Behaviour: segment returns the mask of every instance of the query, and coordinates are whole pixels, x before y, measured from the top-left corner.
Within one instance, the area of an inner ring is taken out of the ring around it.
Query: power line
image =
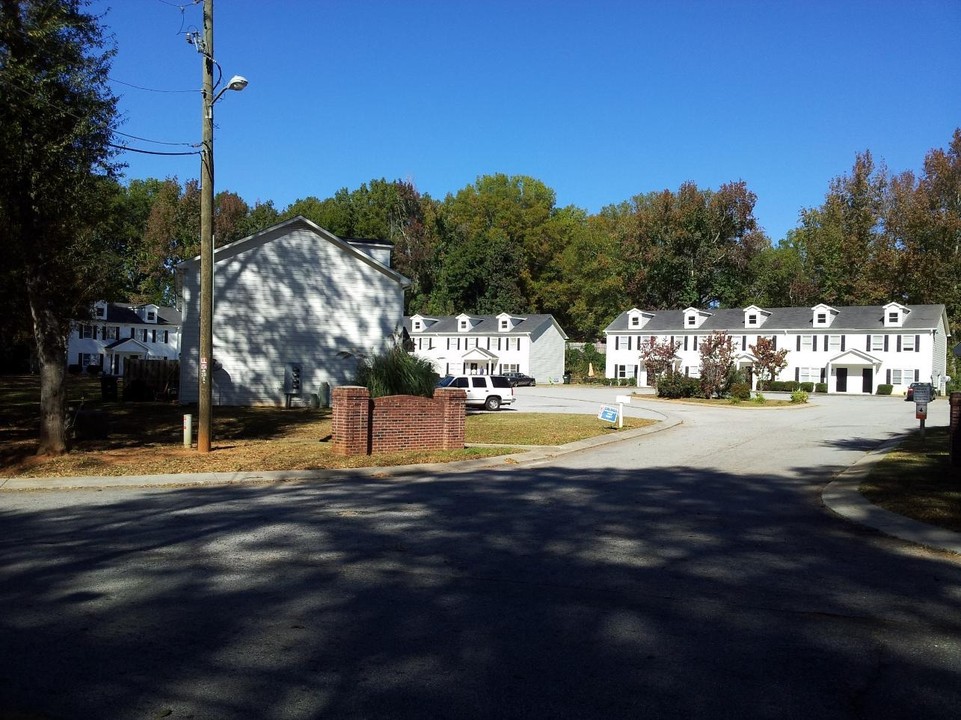
[[[148,88],[123,81],[113,78],[108,78],[111,82],[122,85],[139,90],[157,93],[194,93],[199,91],[195,89],[183,90],[172,90]]]
[[[117,149],[134,153],[158,156],[184,156],[197,155],[201,154],[201,150],[197,150],[185,152],[163,152],[140,149],[122,145],[118,145],[113,143],[107,143],[108,146]]]

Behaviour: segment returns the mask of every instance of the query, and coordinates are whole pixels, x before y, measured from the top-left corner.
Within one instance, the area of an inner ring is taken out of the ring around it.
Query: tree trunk
[[[64,384],[67,359],[66,355],[67,335],[62,329],[55,313],[46,309],[35,288],[31,287],[28,291],[36,341],[40,375],[40,404],[41,416],[39,440],[37,455],[53,456],[62,455],[68,451],[66,428],[66,392]]]

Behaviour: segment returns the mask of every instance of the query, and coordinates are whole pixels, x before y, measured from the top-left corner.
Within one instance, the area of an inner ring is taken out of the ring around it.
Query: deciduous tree
[[[788,352],[786,348],[777,349],[774,340],[759,335],[756,344],[748,346],[756,360],[755,366],[760,370],[760,380],[767,379],[771,381],[775,380],[777,376],[788,364],[787,357]]]
[[[110,178],[116,172],[111,145],[117,101],[108,87],[108,74],[114,50],[107,46],[98,17],[84,11],[88,3],[77,0],[4,0],[0,5],[0,228],[3,233],[8,261],[15,269],[12,281],[17,283],[29,308],[40,368],[41,410],[38,454],[60,454],[67,450],[64,383],[67,338],[72,320],[90,312],[91,303],[103,294],[104,285],[118,268],[116,253],[96,230],[110,207],[117,186]]]
[[[700,374],[701,387],[705,397],[722,396],[725,390],[728,379],[731,375],[734,368],[734,354],[732,338],[726,332],[713,332],[703,340],[699,349],[701,359]]]

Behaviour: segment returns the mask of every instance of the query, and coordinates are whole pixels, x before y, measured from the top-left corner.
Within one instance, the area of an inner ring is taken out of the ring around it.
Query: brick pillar
[[[342,386],[332,389],[332,450],[335,454],[346,455],[370,454],[370,438],[369,434],[371,411],[370,393],[365,387],[353,386]]]
[[[451,388],[437,388],[434,392],[433,398],[442,402],[443,412],[443,434],[442,449],[463,449],[465,432],[465,411],[466,393],[463,389]]]
[[[954,466],[961,466],[961,392],[952,392],[950,396],[950,449],[951,461]]]

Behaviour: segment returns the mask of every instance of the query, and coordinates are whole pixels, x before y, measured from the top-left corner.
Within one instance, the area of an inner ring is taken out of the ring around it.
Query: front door
[[[847,381],[848,369],[840,367],[836,369],[836,391],[840,393],[847,392]]]
[[[862,392],[868,394],[873,394],[873,369],[869,368],[865,368],[862,372]]]

